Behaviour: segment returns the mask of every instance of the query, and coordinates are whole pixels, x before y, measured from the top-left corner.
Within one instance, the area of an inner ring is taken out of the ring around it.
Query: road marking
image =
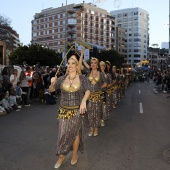
[[[139,90],[139,94],[141,94],[141,90]]]
[[[143,113],[143,108],[142,103],[139,103],[139,110],[142,115]]]

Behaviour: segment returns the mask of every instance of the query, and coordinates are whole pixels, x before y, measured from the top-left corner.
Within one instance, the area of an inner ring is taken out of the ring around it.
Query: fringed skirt
[[[102,102],[89,101],[87,108],[87,112],[89,127],[95,128],[96,126],[96,128],[100,126],[100,122],[102,110]]]
[[[70,152],[73,148],[73,144],[75,140],[77,135],[81,136],[80,137],[79,151],[82,152],[84,151],[83,140],[83,134],[84,126],[83,128],[84,122],[83,124],[84,117],[80,115],[79,110],[78,108],[77,111],[75,115],[72,118],[68,119],[58,119],[59,123],[58,141],[57,144],[57,154],[55,155],[63,154],[65,155]]]
[[[108,120],[110,118],[110,114],[112,109],[113,98],[113,94],[106,94],[106,102],[102,104],[102,119],[104,120]]]

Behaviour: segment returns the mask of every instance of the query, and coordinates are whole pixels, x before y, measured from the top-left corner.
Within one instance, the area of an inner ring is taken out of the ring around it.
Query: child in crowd
[[[6,113],[5,109],[1,106],[0,107],[0,116],[3,115],[7,114]]]
[[[22,107],[18,106],[17,107],[16,96],[16,95],[13,85],[10,90],[9,103],[12,108],[16,111],[20,111],[19,107],[20,108]]]
[[[16,95],[16,99],[17,103],[21,108],[22,106],[22,98],[24,98],[23,95],[27,95],[27,93],[22,91],[22,83],[21,82],[17,82],[17,85],[15,89]]]
[[[8,114],[9,113],[14,109],[10,106],[8,99],[9,95],[7,91],[6,93],[3,93],[2,96],[2,106]]]

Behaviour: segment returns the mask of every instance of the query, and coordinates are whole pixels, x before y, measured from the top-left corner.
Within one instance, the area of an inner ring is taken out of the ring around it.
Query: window
[[[141,39],[137,38],[136,39],[135,37],[134,42],[141,42]]]
[[[134,21],[138,20],[138,17],[134,17]]]
[[[117,17],[118,18],[122,17],[122,14],[118,14]]]
[[[122,20],[121,19],[117,19],[117,23],[122,22]]]
[[[60,14],[58,14],[58,18],[60,18]]]
[[[128,22],[128,20],[129,19],[125,18],[124,17],[123,22]]]
[[[68,24],[76,24],[77,23],[76,19],[68,19]]]
[[[134,36],[141,36],[141,34],[139,33],[134,33]]]
[[[139,49],[134,49],[134,52],[141,52],[141,50]]]
[[[34,19],[33,24],[37,24],[37,21],[35,20]]]
[[[33,37],[36,37],[37,35],[37,33],[35,31],[33,34]]]
[[[63,14],[63,18],[65,18],[66,14],[64,12]]]
[[[123,16],[124,17],[128,16],[128,13],[124,13]]]
[[[138,11],[133,13],[135,14],[133,15],[138,15]]]
[[[138,54],[136,54],[135,53],[134,58],[140,58],[140,55]]]
[[[33,30],[37,30],[37,27],[35,26],[34,25]]]

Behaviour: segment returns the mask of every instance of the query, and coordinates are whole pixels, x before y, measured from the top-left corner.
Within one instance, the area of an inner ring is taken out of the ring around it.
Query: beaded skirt
[[[57,144],[57,154],[55,155],[63,154],[65,155],[74,148],[72,148],[77,135],[81,136],[80,137],[79,151],[82,152],[84,151],[83,140],[84,121],[84,117],[80,115],[79,110],[78,108],[77,111],[77,112],[72,118],[68,119],[58,119],[59,123],[58,141]]]

